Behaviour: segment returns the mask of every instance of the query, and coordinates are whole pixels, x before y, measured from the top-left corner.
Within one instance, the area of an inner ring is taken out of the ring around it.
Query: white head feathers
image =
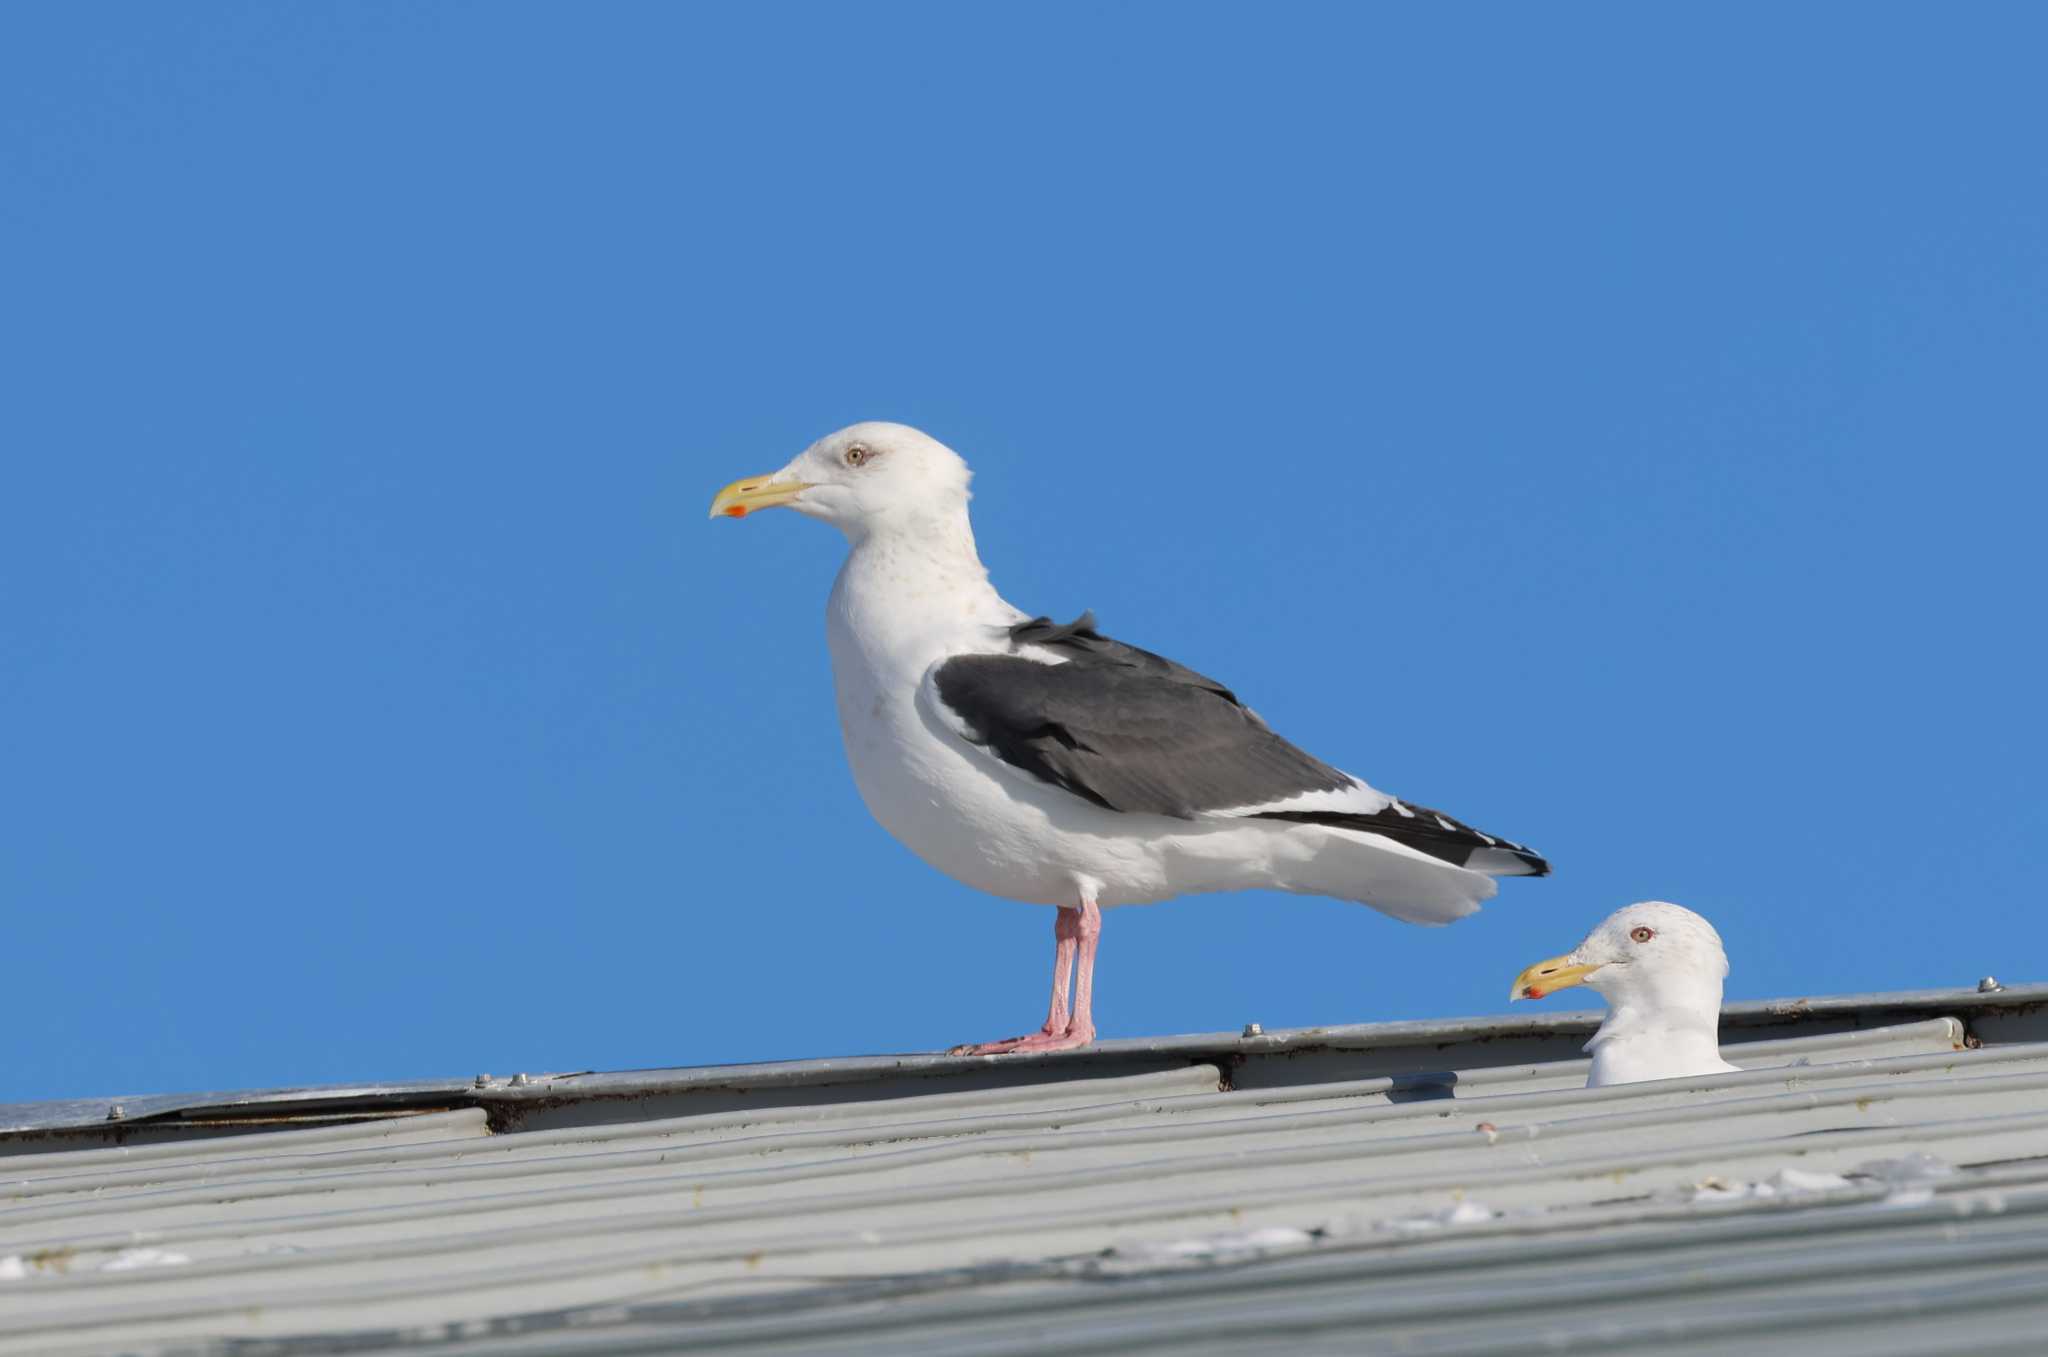
[[[865,422],[844,428],[817,441],[779,471],[735,482],[721,491],[712,506],[711,515],[741,517],[760,508],[787,507],[834,524],[856,543],[875,532],[945,533],[965,526],[970,473],[965,461],[944,445],[910,426],[885,422]]]
[[[1603,920],[1573,952],[1533,965],[1516,978],[1510,999],[1537,998],[1580,983],[1596,989],[1609,1001],[1611,1012],[1586,1048],[1594,1055],[1588,1086],[1726,1072],[1737,1069],[1719,1057],[1717,1024],[1728,962],[1719,935],[1706,918],[1669,902],[1642,902],[1625,907]]]

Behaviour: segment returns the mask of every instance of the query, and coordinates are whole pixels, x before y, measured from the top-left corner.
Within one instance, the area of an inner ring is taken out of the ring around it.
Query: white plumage
[[[819,441],[779,472],[729,485],[712,505],[714,517],[782,504],[840,527],[851,545],[827,603],[827,632],[842,732],[858,790],[875,819],[934,868],[992,895],[1062,907],[1053,1013],[1039,1034],[972,1049],[994,1051],[1075,1046],[1093,1037],[1087,1006],[1098,909],[1202,892],[1265,888],[1358,900],[1411,923],[1442,924],[1470,913],[1497,890],[1491,873],[1540,874],[1548,868],[1530,851],[1392,798],[1282,742],[1218,683],[1093,632],[1091,618],[1062,628],[1032,618],[996,593],[978,556],[968,516],[968,468],[950,449],[904,425],[858,424]],[[1065,959],[1078,950],[1081,979],[1072,1007],[1063,1013]],[[1073,665],[1055,675],[1035,667]]]
[[[1586,1048],[1593,1055],[1588,1087],[1729,1072],[1738,1068],[1721,1058],[1718,1041],[1719,1014],[1728,964],[1720,935],[1706,919],[1690,910],[1665,901],[1634,903],[1608,916],[1571,952],[1530,967],[1517,976],[1509,998],[1537,998],[1583,983],[1608,999],[1610,1012]]]

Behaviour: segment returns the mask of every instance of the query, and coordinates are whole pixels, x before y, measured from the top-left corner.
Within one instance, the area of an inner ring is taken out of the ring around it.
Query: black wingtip
[[[1545,858],[1522,845],[1487,834],[1435,810],[1396,801],[1380,811],[1371,814],[1331,811],[1260,811],[1259,817],[1357,830],[1382,835],[1441,860],[1492,875],[1548,876],[1552,868]],[[1502,854],[1529,868],[1518,872],[1501,860]],[[1481,859],[1481,865],[1474,865],[1475,855]]]

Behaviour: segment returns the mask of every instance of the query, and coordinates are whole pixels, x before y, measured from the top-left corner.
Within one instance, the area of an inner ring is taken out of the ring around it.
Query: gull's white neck
[[[1612,1005],[1607,1017],[1586,1048],[1593,1056],[1589,1086],[1722,1072],[1733,1068],[1720,1056],[1717,1030],[1724,983],[1717,975],[1695,974],[1615,977],[1610,984],[1599,986]]]
[[[843,677],[849,661],[873,673],[913,677],[939,658],[997,634],[1023,615],[998,596],[978,555],[965,503],[876,522],[865,522],[846,530],[851,548],[835,582],[828,604],[828,632],[835,668]]]

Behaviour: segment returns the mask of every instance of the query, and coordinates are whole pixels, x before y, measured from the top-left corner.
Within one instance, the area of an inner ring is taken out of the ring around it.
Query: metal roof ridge
[[[369,1081],[331,1085],[175,1094],[127,1095],[0,1104],[0,1137],[242,1114],[270,1107],[301,1114],[331,1110],[368,1115],[466,1106],[503,1107],[536,1102],[633,1097],[644,1093],[717,1091],[735,1093],[866,1084],[904,1077],[976,1074],[1033,1083],[1189,1063],[1230,1062],[1245,1056],[1315,1051],[1349,1053],[1591,1033],[1604,1018],[1604,1008],[1563,1012],[1399,1020],[1263,1031],[1251,1023],[1242,1031],[1101,1040],[1082,1050],[1035,1055],[955,1056],[940,1052],[866,1055],[602,1072],[576,1071],[443,1080]],[[1772,1029],[1836,1015],[1881,1022],[1932,1015],[2030,1009],[2048,1004],[2048,983],[2026,985],[1781,998],[1728,1004],[1721,1015],[1724,1040],[1768,1037]]]

